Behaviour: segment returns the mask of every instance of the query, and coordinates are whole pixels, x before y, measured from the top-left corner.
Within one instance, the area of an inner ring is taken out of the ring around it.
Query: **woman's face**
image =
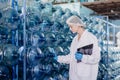
[[[77,33],[78,29],[78,26],[73,25],[69,25],[70,30],[74,33]]]

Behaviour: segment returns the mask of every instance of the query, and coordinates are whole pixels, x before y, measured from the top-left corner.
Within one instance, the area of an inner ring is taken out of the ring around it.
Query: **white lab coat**
[[[69,80],[97,80],[98,68],[98,64],[100,60],[100,48],[98,46],[98,42],[96,37],[91,33],[86,30],[85,30],[81,36],[81,37],[78,42],[78,35],[75,36],[71,44],[70,50],[70,54],[69,54],[65,56],[58,56],[58,62],[63,63],[65,63],[70,64],[69,75]],[[77,60],[75,58],[75,54],[77,50],[77,48],[79,48],[89,44],[93,44],[93,48],[92,55],[83,55],[83,57],[81,61],[82,62],[77,63]]]

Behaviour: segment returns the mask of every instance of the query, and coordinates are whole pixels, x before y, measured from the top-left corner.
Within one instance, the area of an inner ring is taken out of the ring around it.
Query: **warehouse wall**
[[[57,6],[61,6],[63,9],[69,8],[71,11],[75,11],[78,12],[80,15],[86,15],[89,16],[91,13],[93,13],[93,11],[83,6],[78,2],[77,3],[59,4],[59,5],[57,5]],[[56,6],[56,5],[55,6]]]
[[[56,6],[60,6],[64,9],[68,8],[69,9],[72,11],[75,11],[79,13],[80,15],[80,3],[78,1],[77,3],[73,3],[63,4],[53,5]]]
[[[87,15],[88,16],[93,13],[93,11],[83,6],[80,6],[80,14],[83,15]]]

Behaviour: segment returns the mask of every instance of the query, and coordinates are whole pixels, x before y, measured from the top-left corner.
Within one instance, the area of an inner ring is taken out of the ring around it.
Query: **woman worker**
[[[67,19],[66,23],[67,23],[70,29],[73,33],[77,33],[78,34],[74,37],[70,47],[70,54],[63,56],[56,56],[55,58],[58,62],[63,63],[65,63],[70,64],[69,73],[69,80],[97,80],[98,68],[99,63],[100,59],[100,49],[98,45],[98,41],[96,37],[91,33],[86,30],[85,31],[85,26],[81,19],[77,16],[74,15],[72,16],[71,17]],[[83,49],[81,48],[88,45],[92,45],[91,50],[85,50],[87,51],[83,50],[79,50],[80,48]]]

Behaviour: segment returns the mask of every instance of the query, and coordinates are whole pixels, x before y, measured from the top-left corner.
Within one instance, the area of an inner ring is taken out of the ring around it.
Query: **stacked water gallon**
[[[16,11],[14,9],[10,8],[9,3],[10,5],[9,0],[0,0],[0,80],[11,80],[15,77],[12,75],[15,75],[14,68],[18,63],[19,56],[18,51],[18,47],[16,45],[16,38],[15,40],[16,32],[16,28],[18,27],[16,27],[18,24],[18,15]]]
[[[119,72],[120,72],[119,60],[120,62],[119,56],[120,58],[120,47],[117,47],[115,41],[115,35],[114,31],[115,27],[114,29],[115,26],[113,26],[110,30],[111,25],[110,24],[108,25],[110,33],[105,35],[109,36],[107,37],[106,37],[108,41],[106,43],[106,40],[102,42],[103,47],[100,49],[102,49],[101,56],[102,54],[102,59],[101,60],[102,64],[106,65],[104,66],[105,71],[103,71],[107,74],[104,76],[104,80],[108,79],[109,80],[119,80],[120,78],[119,74],[120,76]],[[117,27],[116,29],[118,29]],[[106,69],[105,67],[106,66]]]
[[[120,78],[120,65],[119,67],[120,61],[120,47],[112,47],[110,48],[109,49],[109,56],[108,54],[109,58],[109,63],[111,64],[108,64],[108,69],[109,79],[114,80],[119,80]]]
[[[69,65],[61,64],[54,60],[53,57],[56,55],[65,55],[69,54],[69,46],[71,42],[74,35],[70,32],[68,27],[65,22],[67,18],[73,14],[69,9],[66,9],[64,12],[61,7],[53,7],[52,4],[44,4],[38,3],[33,6],[35,7],[31,6],[27,7],[27,32],[27,36],[26,40],[27,44],[27,50],[26,48],[27,54],[27,80],[68,80],[68,71]],[[19,63],[19,67],[21,67],[19,70],[19,79],[23,80],[23,75],[21,74],[23,70],[22,64],[20,64]],[[21,55],[20,60],[21,60],[20,62],[22,63],[23,57],[23,51],[24,47],[22,46],[23,47],[19,48],[19,54]],[[22,42],[21,37],[19,37],[19,41]],[[22,35],[23,34],[21,28],[21,32],[20,30],[21,34],[18,35]]]

